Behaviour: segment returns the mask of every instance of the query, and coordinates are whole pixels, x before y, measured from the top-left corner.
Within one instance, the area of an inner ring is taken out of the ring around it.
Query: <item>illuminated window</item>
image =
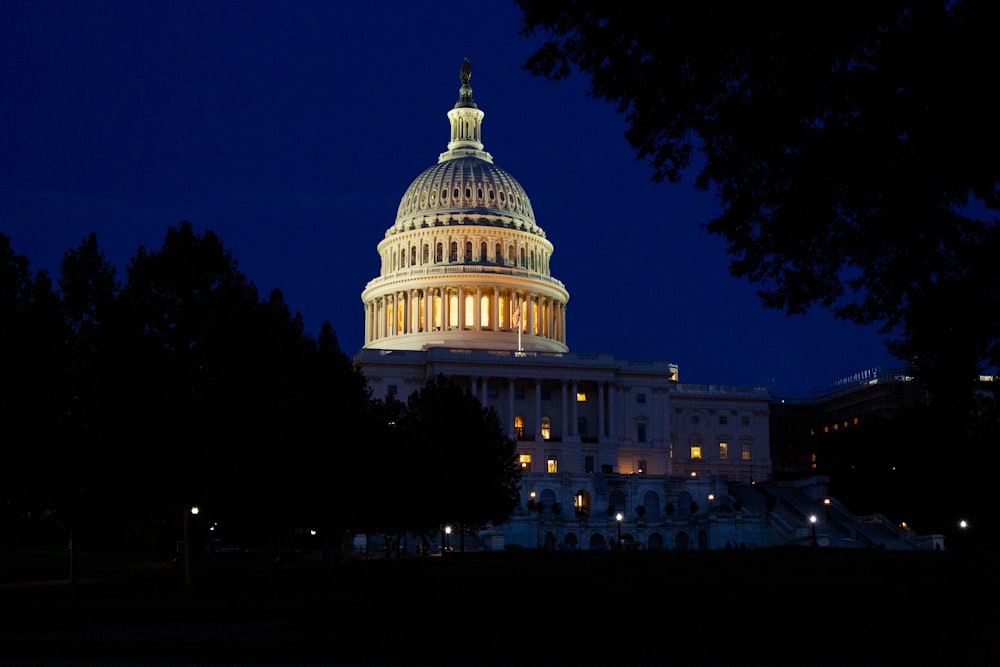
[[[531,458],[531,454],[520,454],[519,459],[520,467],[525,470],[530,470]]]
[[[548,457],[547,462],[547,472],[550,474],[554,474],[558,472],[557,459],[554,455]]]
[[[541,435],[544,440],[549,440],[551,436],[551,421],[549,416],[543,416],[541,422]]]
[[[465,314],[463,327],[468,328],[474,327],[474,320],[475,316],[474,307],[474,300],[475,298],[473,293],[469,292],[464,296],[464,304]]]
[[[690,449],[690,457],[692,460],[701,459],[701,446],[692,446]]]
[[[585,392],[578,392],[576,396],[577,403],[578,402],[585,402],[587,401],[587,397]]]
[[[514,422],[514,426],[515,434],[518,440],[523,440],[524,432],[524,417],[519,415],[515,417]]]
[[[728,442],[719,442],[719,456],[720,460],[728,460]]]
[[[742,460],[747,461],[751,460],[751,447],[749,442],[743,442],[742,445]]]

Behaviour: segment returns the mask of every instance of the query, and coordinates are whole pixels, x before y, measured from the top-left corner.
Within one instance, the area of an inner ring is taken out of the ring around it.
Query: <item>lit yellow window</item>
[[[742,460],[747,461],[751,460],[751,448],[749,443],[744,443],[742,446]]]
[[[578,392],[576,398],[577,402],[586,402],[587,400],[586,393],[584,392]]]
[[[557,459],[554,457],[549,457],[547,461],[547,469],[548,473],[553,474],[558,473],[557,466]]]
[[[543,416],[541,423],[541,434],[544,440],[549,440],[551,436],[551,421],[549,416]]]
[[[531,454],[519,454],[519,462],[522,469],[529,469],[531,462]]]
[[[691,459],[701,459],[701,446],[692,446],[690,450],[690,455]]]
[[[728,442],[719,442],[719,454],[720,460],[728,460]]]

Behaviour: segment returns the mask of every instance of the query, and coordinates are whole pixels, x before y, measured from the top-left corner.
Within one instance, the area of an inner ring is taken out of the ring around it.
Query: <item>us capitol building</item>
[[[436,163],[414,179],[401,198],[395,219],[377,246],[382,269],[362,290],[365,322],[363,348],[354,356],[376,397],[394,396],[401,401],[439,374],[449,375],[497,413],[516,441],[522,471],[521,506],[509,522],[476,534],[484,548],[605,549],[612,545],[643,549],[719,549],[735,545],[762,546],[800,542],[907,545],[891,524],[860,521],[827,495],[824,481],[787,487],[772,484],[768,389],[683,384],[676,363],[624,360],[611,355],[570,353],[567,342],[569,290],[552,272],[555,247],[536,220],[527,194],[515,178],[496,164],[482,142],[483,112],[473,100],[469,60],[461,67],[459,99],[448,112],[451,137]]]

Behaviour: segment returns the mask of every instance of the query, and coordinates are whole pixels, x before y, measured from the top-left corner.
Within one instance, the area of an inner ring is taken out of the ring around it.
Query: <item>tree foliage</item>
[[[891,352],[914,368],[930,389],[936,405],[967,409],[977,375],[1000,366],[1000,234],[995,213],[1000,206],[1000,119],[995,100],[1000,92],[999,5],[975,0],[811,3],[679,2],[652,4],[573,1],[517,0],[523,11],[523,34],[544,33],[547,41],[526,61],[528,71],[554,79],[568,77],[574,67],[590,78],[591,95],[615,104],[628,122],[627,140],[652,167],[654,180],[678,181],[695,165],[694,154],[701,153],[695,185],[716,192],[723,209],[705,227],[727,241],[731,273],[756,285],[763,304],[795,315],[820,306],[849,321],[880,326]]]
[[[365,377],[340,346],[332,326],[325,322],[315,338],[304,332],[301,316],[290,309],[279,289],[262,298],[218,236],[184,222],[168,229],[160,249],[138,248],[122,285],[92,234],[63,256],[57,291],[45,271],[31,272],[28,259],[14,252],[7,237],[0,235],[0,366],[4,379],[0,409],[2,535],[7,544],[62,545],[71,534],[88,549],[155,549],[164,554],[181,535],[184,514],[195,503],[202,509],[195,532],[217,523],[219,537],[254,546],[299,546],[305,538],[314,546],[337,547],[350,532],[429,533],[446,523],[472,527],[508,518],[518,501],[515,443],[506,437],[496,414],[451,381],[438,377],[404,403],[373,400]]]
[[[395,461],[397,474],[388,478],[398,485],[399,507],[408,507],[405,517],[409,525],[400,527],[419,534],[432,532],[447,524],[471,528],[506,521],[519,503],[520,470],[517,466],[516,443],[506,435],[496,411],[460,387],[453,379],[440,375],[429,379],[421,389],[411,394],[395,421],[392,440],[385,443],[388,456]]]
[[[54,542],[63,544],[70,530],[90,548],[166,547],[179,537],[184,508],[197,503],[234,538],[279,544],[296,528],[312,527],[334,536],[349,523],[334,502],[347,486],[356,436],[364,423],[368,397],[365,379],[342,351],[328,322],[315,340],[304,332],[301,317],[290,309],[278,289],[263,300],[220,239],[211,231],[199,234],[186,222],[169,229],[159,250],[139,249],[127,268],[127,282],[120,284],[92,234],[63,256],[57,293],[44,270],[32,275],[27,259],[14,252],[7,238],[0,235],[0,358],[5,380],[0,408],[0,434],[5,445],[1,499],[6,510],[5,539],[40,544],[48,533]]]

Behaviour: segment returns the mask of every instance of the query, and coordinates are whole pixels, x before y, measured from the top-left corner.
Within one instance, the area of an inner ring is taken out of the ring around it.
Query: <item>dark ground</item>
[[[197,564],[193,586],[185,587],[183,569],[80,558],[77,584],[18,585],[17,578],[37,578],[48,568],[0,553],[0,664],[130,664],[523,665],[999,665],[998,560],[993,552],[870,552],[799,548],[735,552],[562,552],[457,553],[422,558],[322,563],[306,558],[274,565],[270,557],[236,554]]]

